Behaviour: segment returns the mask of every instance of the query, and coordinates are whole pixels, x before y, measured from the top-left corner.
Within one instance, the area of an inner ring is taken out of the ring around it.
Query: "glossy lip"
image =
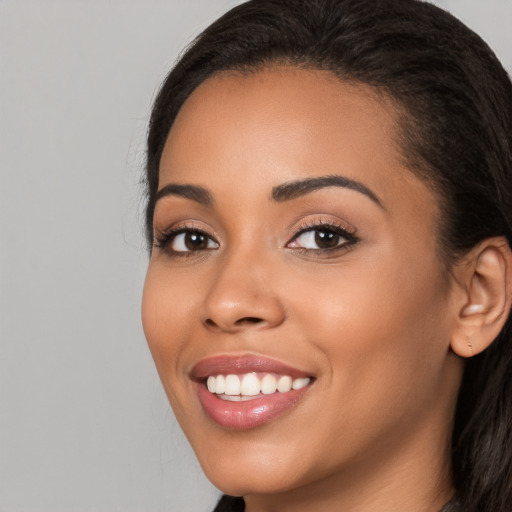
[[[245,430],[261,426],[271,421],[277,416],[288,410],[300,401],[309,390],[315,379],[312,375],[275,360],[260,356],[252,355],[244,355],[238,356],[222,355],[201,360],[193,368],[190,375],[195,382],[196,390],[203,409],[209,418],[219,425],[228,429]],[[239,375],[252,372],[261,373],[271,373],[290,376],[292,379],[304,377],[311,377],[311,383],[304,388],[283,393],[276,392],[270,395],[259,395],[251,400],[243,401],[226,401],[208,391],[205,381],[208,376],[225,375],[234,374]]]

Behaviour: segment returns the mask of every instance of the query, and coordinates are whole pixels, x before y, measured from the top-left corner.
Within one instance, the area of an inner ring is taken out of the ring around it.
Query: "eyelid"
[[[319,253],[326,252],[335,253],[336,251],[347,250],[352,246],[359,242],[360,238],[356,235],[357,231],[355,227],[349,223],[340,219],[334,219],[331,217],[314,217],[300,220],[291,231],[285,246],[298,252],[304,252]],[[217,249],[221,246],[218,238],[209,225],[207,228],[201,223],[193,220],[174,223],[164,228],[154,224],[154,239],[153,246],[160,249],[164,252],[171,256],[182,256],[184,257]],[[289,247],[289,245],[303,234],[309,231],[323,231],[333,232],[346,240],[346,242],[332,248],[323,248]],[[196,232],[200,233],[215,243],[217,247],[197,250],[183,251],[176,251],[169,247],[178,235],[187,232]]]
[[[349,223],[340,219],[334,219],[331,217],[320,216],[318,217],[303,219],[293,226],[288,229],[292,233],[289,235],[287,244],[304,232],[312,230],[330,229],[334,231],[338,231],[355,239],[357,238],[357,231],[356,227]]]
[[[345,251],[352,247],[361,240],[356,234],[356,228],[349,224],[340,220],[336,221],[331,218],[316,218],[303,220],[299,225],[295,227],[294,232],[288,240],[285,246],[301,253],[309,253],[319,255],[328,253],[333,254],[339,251]],[[346,242],[332,248],[322,248],[290,247],[290,245],[305,233],[310,231],[330,231],[338,235],[346,240]]]
[[[163,229],[154,226],[153,247],[165,250],[174,239],[180,234],[188,232],[197,232],[203,234],[219,246],[220,244],[217,239],[218,237],[214,234],[212,234],[210,230],[191,221],[177,223]],[[195,251],[175,251],[169,250],[170,253],[184,255]]]

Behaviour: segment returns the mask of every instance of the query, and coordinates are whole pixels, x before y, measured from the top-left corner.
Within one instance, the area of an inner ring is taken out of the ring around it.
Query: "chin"
[[[218,467],[210,471],[205,471],[205,474],[213,485],[225,494],[233,496],[260,495],[269,495],[282,493],[299,486],[295,482],[287,476],[281,476],[285,471],[276,471],[272,469],[265,471],[262,469],[248,469],[244,471],[234,471],[230,470],[224,471]]]
[[[234,450],[226,450],[224,454],[211,454],[207,455],[196,452],[199,456],[199,461],[205,474],[212,484],[224,493],[233,496],[242,496],[250,494],[278,494],[300,486],[305,483],[301,477],[301,469],[298,461],[288,453],[282,453],[274,449],[270,450],[261,445],[259,449],[253,446],[249,446],[247,451],[240,447]],[[293,453],[301,453],[295,447]]]

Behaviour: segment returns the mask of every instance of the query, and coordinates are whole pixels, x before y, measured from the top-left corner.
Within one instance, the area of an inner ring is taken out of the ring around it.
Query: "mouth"
[[[313,376],[274,360],[253,356],[234,357],[220,356],[200,361],[191,372],[203,410],[209,418],[219,425],[231,429],[250,429],[266,424],[293,407],[302,399],[315,380]]]

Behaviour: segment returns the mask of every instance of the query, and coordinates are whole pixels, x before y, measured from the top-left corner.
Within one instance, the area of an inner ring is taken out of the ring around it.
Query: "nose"
[[[261,262],[257,263],[253,258],[229,258],[221,267],[216,269],[216,273],[204,303],[204,309],[202,322],[209,330],[234,333],[249,329],[266,329],[279,326],[285,320],[285,311],[272,283],[271,273],[268,266]]]

